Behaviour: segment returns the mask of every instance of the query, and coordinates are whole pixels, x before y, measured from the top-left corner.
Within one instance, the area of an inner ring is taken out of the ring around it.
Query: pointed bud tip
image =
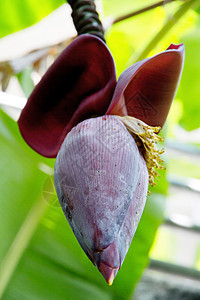
[[[100,272],[103,276],[109,285],[110,286],[111,286],[119,269],[120,268],[116,268],[114,269],[108,266],[102,262],[100,262],[99,268],[98,268]]]
[[[172,42],[168,48],[167,47],[168,51],[170,49],[178,49],[183,46],[185,45],[183,43],[177,44],[173,44]]]
[[[167,50],[178,50],[183,56],[185,52],[185,47],[183,43],[177,44],[175,44],[171,43],[169,47],[168,46]]]

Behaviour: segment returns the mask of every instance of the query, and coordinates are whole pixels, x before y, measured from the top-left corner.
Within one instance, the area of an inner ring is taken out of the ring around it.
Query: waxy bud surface
[[[124,259],[140,219],[145,203],[148,186],[148,173],[145,161],[139,151],[135,141],[119,118],[112,116],[105,116],[86,120],[80,123],[71,130],[66,137],[61,147],[56,160],[55,171],[55,185],[59,200],[66,217],[75,235],[83,249],[88,256],[97,267],[109,284],[111,284]]]

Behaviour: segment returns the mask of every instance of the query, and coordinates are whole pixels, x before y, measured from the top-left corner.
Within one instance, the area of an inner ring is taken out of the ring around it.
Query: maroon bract
[[[154,56],[155,57],[148,58],[136,63],[124,71],[120,76],[114,92],[113,98],[107,111],[107,114],[126,115],[132,116],[137,118],[152,126],[163,126],[166,119],[173,99],[177,88],[183,65],[184,59],[184,44],[176,45],[171,44],[167,50]]]
[[[55,168],[55,185],[59,200],[66,217],[75,235],[83,249],[105,278],[107,282],[111,285],[125,257],[143,211],[147,194],[148,182],[152,184],[152,178],[156,176],[152,160],[159,169],[159,152],[153,145],[152,139],[158,140],[156,133],[160,130],[149,126],[163,126],[170,108],[181,74],[184,58],[184,45],[171,45],[166,51],[137,63],[123,72],[117,84],[113,59],[107,47],[99,38],[86,34],[75,39],[62,53],[50,68],[34,90],[21,114],[19,121],[19,128],[26,142],[36,151],[46,157],[57,157]]]
[[[112,114],[125,115],[129,115],[140,119],[149,125],[158,126],[163,126],[164,122],[166,118],[178,84],[184,60],[184,48],[183,44],[177,45],[172,45],[165,51],[153,57],[144,60],[133,65],[122,73],[116,85],[116,79],[114,63],[111,53],[105,44],[98,38],[89,34],[85,34],[78,37],[65,49],[46,73],[38,84],[29,98],[27,104],[23,110],[18,122],[21,133],[28,144],[36,151],[42,155],[48,157],[56,157],[60,147],[65,137],[70,130],[81,121],[96,115]]]
[[[59,149],[67,133],[76,125],[80,122],[94,115],[104,115],[110,103],[116,83],[115,69],[113,59],[108,49],[100,39],[90,35],[82,35],[74,40],[61,54],[56,60],[43,77],[30,96],[18,122],[21,133],[28,144],[36,151],[42,155],[48,157],[56,157]]]

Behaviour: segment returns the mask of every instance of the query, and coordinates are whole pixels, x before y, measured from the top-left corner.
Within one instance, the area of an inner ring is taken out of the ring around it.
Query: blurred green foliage
[[[55,9],[64,3],[64,0],[41,0],[37,1],[31,0],[9,0],[5,1],[0,1],[0,38],[4,36],[23,29],[34,24],[46,16],[50,13]]]
[[[156,231],[163,218],[164,204],[168,186],[164,172],[162,172],[159,184],[152,189],[153,193],[148,198],[145,209],[132,243],[123,265],[116,278],[112,287],[108,287],[101,275],[84,254],[74,236],[59,206],[48,202],[43,193],[44,184],[50,176],[44,171],[54,167],[54,160],[42,158],[28,147],[23,140],[14,121],[9,118],[4,112],[0,111],[0,221],[0,267],[7,271],[7,282],[2,299],[6,300],[49,299],[71,299],[130,299],[134,288],[148,262],[148,255],[155,236]],[[173,28],[156,46],[148,55],[152,55],[167,48],[171,42],[175,43],[184,42],[186,49],[186,57],[185,66],[177,98],[180,105],[175,106],[181,110],[171,117],[185,128],[190,130],[199,127],[200,95],[199,81],[200,59],[200,45],[199,41],[200,29],[199,15],[193,10],[189,10],[185,15]],[[176,3],[165,5],[141,15],[114,25],[106,33],[107,43],[115,59],[118,77],[124,69],[130,65],[145,48],[148,43],[162,28],[165,23],[170,19],[181,4],[178,0]],[[0,37],[22,29],[35,23],[65,2],[60,0],[42,0],[38,1],[28,0],[9,0],[0,2]],[[150,4],[147,0],[134,1],[126,0],[126,5],[119,0],[104,0],[103,4],[106,18],[111,15],[116,17]],[[27,96],[33,87],[33,83],[30,79],[30,69],[26,69],[17,76]],[[16,242],[16,237],[21,234],[22,240],[24,233],[25,246],[18,242],[14,257],[8,260],[8,256]],[[35,226],[31,232],[26,226],[26,222],[30,215]],[[1,284],[4,274],[0,274],[0,295],[3,288]],[[37,217],[35,208],[40,212],[41,217]],[[16,259],[16,253],[20,254]],[[11,267],[11,273],[8,272]]]
[[[197,25],[189,34],[183,35],[182,40],[184,42],[186,49],[186,55],[185,64],[182,77],[178,95],[176,96],[181,99],[183,110],[182,114],[180,118],[180,125],[188,130],[192,130],[200,127],[200,81],[199,83],[200,75],[200,54],[199,56],[200,50],[200,22],[198,19]]]

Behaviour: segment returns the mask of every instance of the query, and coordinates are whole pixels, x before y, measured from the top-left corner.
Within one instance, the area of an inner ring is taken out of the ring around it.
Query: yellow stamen
[[[156,146],[157,142],[162,142],[164,141],[163,137],[160,136],[156,133],[159,133],[161,128],[159,127],[153,127],[148,125],[142,121],[136,118],[129,116],[123,116],[123,117],[116,115],[124,124],[135,140],[140,151],[144,157],[147,167],[149,175],[149,182],[152,187],[156,184],[153,180],[158,180],[159,174],[155,169],[162,170],[166,168],[160,164],[163,164],[163,161],[159,155],[163,154],[164,153],[164,149],[158,150]]]

